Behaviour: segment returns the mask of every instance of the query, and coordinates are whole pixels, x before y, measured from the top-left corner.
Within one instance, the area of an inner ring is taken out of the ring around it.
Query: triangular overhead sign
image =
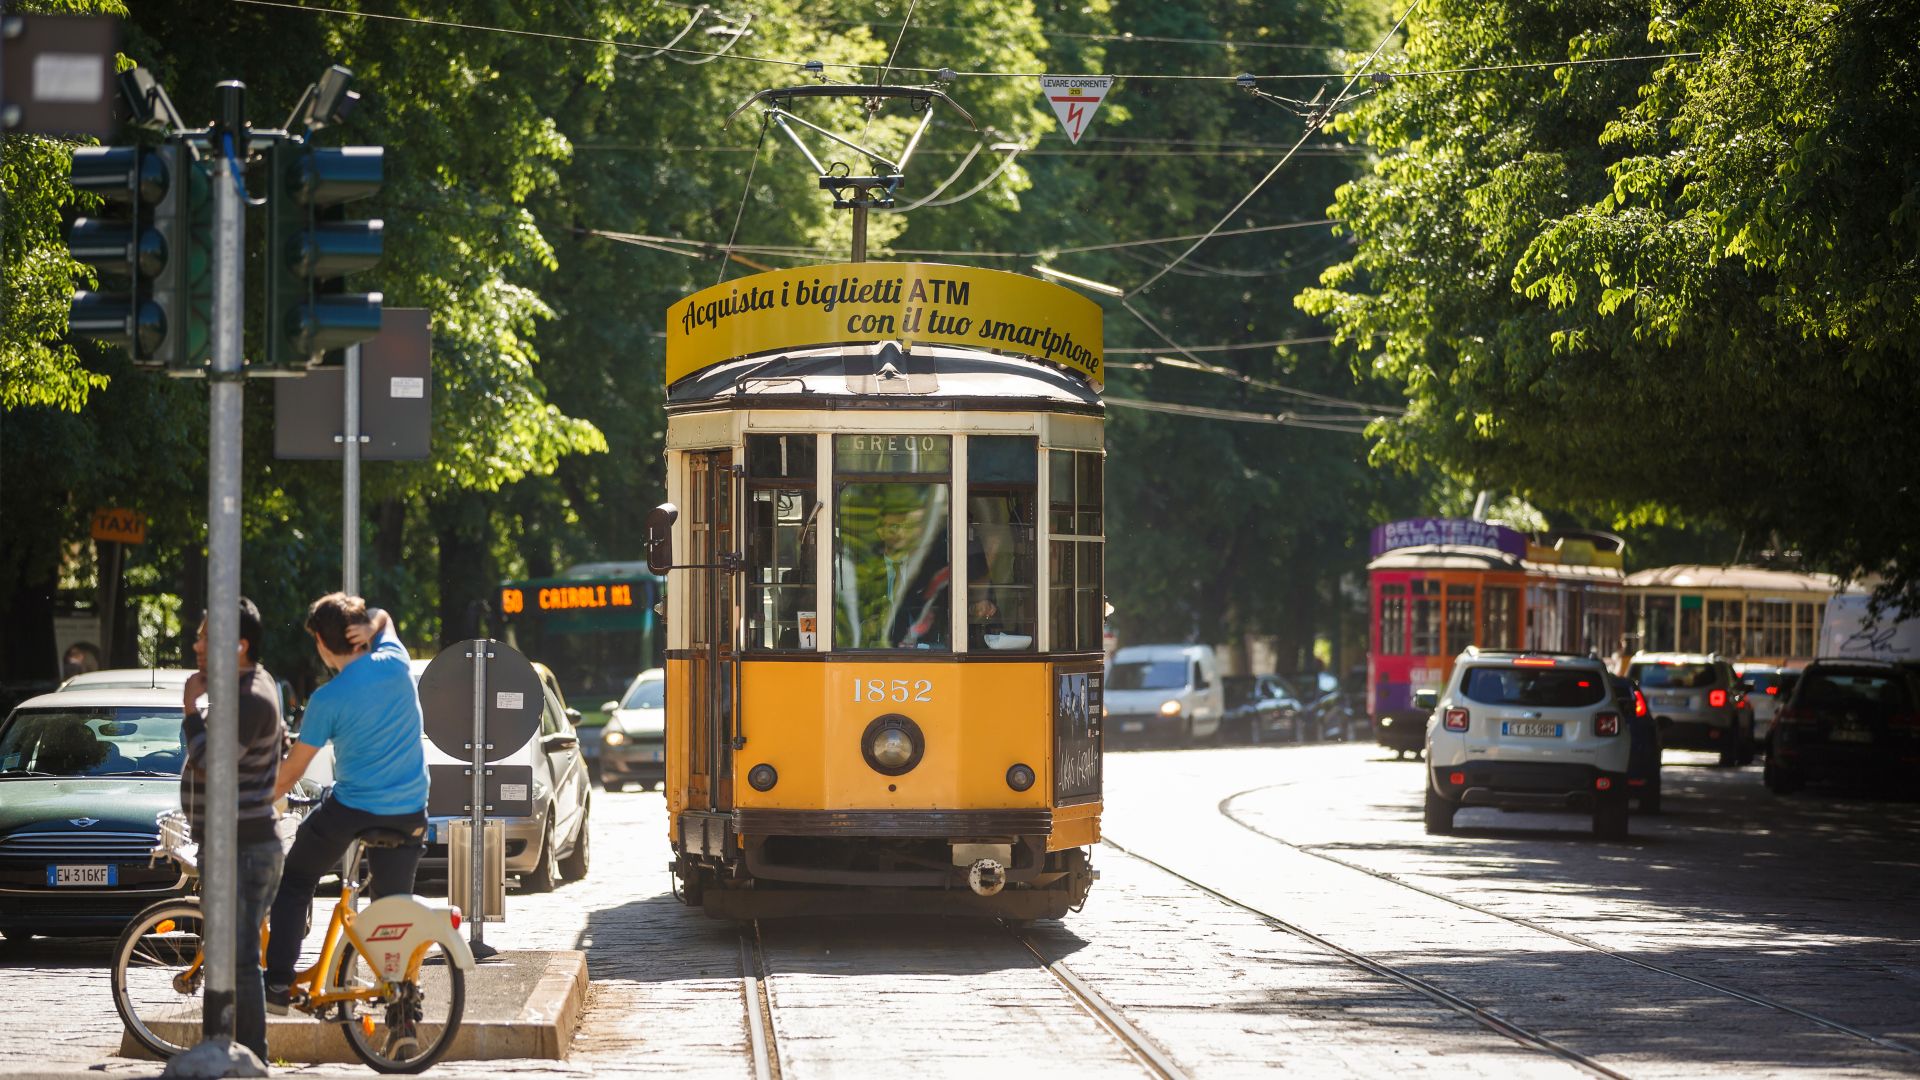
[[[1050,76],[1042,76],[1043,90],[1070,141],[1077,143],[1114,81],[1112,76]]]

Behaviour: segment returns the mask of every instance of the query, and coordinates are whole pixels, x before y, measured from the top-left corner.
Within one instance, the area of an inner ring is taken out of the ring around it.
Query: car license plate
[[[1144,731],[1145,725],[1143,721],[1123,721],[1120,726],[1121,732],[1126,733],[1139,732]]]
[[[1685,707],[1689,705],[1689,698],[1684,695],[1667,695],[1655,697],[1655,705],[1670,707]]]
[[[48,865],[47,877],[49,886],[102,886],[111,887],[117,885],[117,865]]]
[[[1526,737],[1542,737],[1559,738],[1562,733],[1562,725],[1548,722],[1508,721],[1502,724],[1502,735]]]
[[[1832,731],[1830,737],[1833,741],[1844,742],[1866,743],[1873,741],[1873,736],[1870,730],[1862,728],[1840,728]]]

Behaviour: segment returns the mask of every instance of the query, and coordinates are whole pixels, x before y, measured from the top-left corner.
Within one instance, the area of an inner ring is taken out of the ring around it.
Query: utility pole
[[[236,1028],[237,820],[230,808],[238,805],[238,668],[241,531],[242,411],[245,373],[242,352],[244,288],[244,223],[239,162],[246,151],[245,84],[227,80],[216,87],[219,118],[212,132],[214,223],[213,339],[210,372],[210,434],[208,662],[209,709],[205,791],[207,807],[230,810],[206,813],[202,900],[208,930],[203,943],[207,963],[203,1034],[208,1042],[232,1042]]]

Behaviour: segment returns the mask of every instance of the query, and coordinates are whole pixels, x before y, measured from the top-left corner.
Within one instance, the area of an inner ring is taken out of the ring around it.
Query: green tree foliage
[[[1912,441],[1887,437],[1909,426],[1920,396],[1912,371],[1920,177],[1910,132],[1917,81],[1900,32],[1907,12],[1901,4],[1722,1],[1676,7],[1580,1],[1473,4],[1442,1],[1424,5],[1408,36],[1405,64],[1423,70],[1696,50],[1699,58],[1402,79],[1340,121],[1343,130],[1381,155],[1370,175],[1342,189],[1334,210],[1359,240],[1358,252],[1298,299],[1304,310],[1329,318],[1364,363],[1405,385],[1413,414],[1385,434],[1382,459],[1430,462],[1474,484],[1510,488],[1543,505],[1606,511],[1623,524],[1679,518],[1721,523],[1746,535],[1749,551],[1774,534],[1840,572],[1887,572],[1892,589],[1916,596],[1916,451]]]

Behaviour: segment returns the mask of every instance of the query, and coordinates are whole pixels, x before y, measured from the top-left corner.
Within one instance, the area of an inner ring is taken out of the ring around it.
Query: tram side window
[[[1474,587],[1470,584],[1449,583],[1446,587],[1446,656],[1456,656],[1465,650],[1474,641]]]
[[[1488,586],[1482,590],[1483,620],[1483,644],[1490,649],[1513,649],[1519,647],[1519,630],[1516,614],[1518,590],[1511,587]]]
[[[1380,616],[1379,637],[1381,654],[1391,656],[1406,655],[1406,604],[1403,585],[1397,584],[1385,584],[1380,587]]]
[[[1092,651],[1100,648],[1104,605],[1104,549],[1103,464],[1100,453],[1049,449],[1049,522],[1052,535],[1049,552],[1050,626],[1054,651]]]
[[[1743,602],[1739,600],[1708,600],[1707,605],[1707,625],[1706,652],[1735,656],[1742,654],[1743,618]]]
[[[1434,580],[1416,580],[1409,583],[1413,598],[1412,641],[1412,653],[1417,656],[1438,656],[1441,649],[1441,615],[1440,604],[1441,582]]]
[[[1038,447],[1035,438],[1018,436],[971,436],[968,440],[967,554],[968,562],[968,646],[969,650],[1020,651],[1037,647],[1037,517]]]
[[[748,648],[764,650],[814,650],[817,621],[815,583],[817,520],[815,437],[810,434],[750,435],[746,438],[747,494],[746,636]]]
[[[949,534],[951,437],[946,435],[878,434],[834,436],[835,517],[832,598],[835,649],[857,650],[951,650],[951,574]]]

